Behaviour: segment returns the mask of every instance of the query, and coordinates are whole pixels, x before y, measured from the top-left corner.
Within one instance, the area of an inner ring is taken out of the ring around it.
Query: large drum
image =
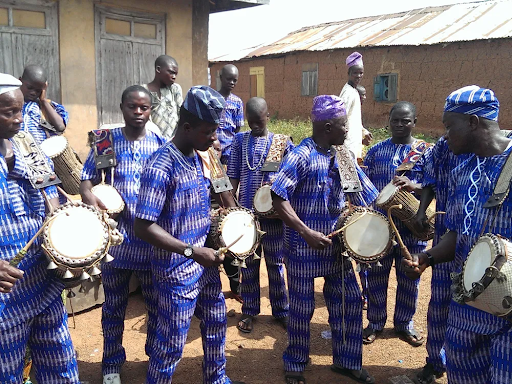
[[[107,184],[101,183],[92,188],[91,191],[96,197],[98,197],[105,206],[109,214],[116,214],[122,212],[125,206],[125,204],[121,196],[117,190],[112,186]]]
[[[41,148],[45,154],[53,160],[55,172],[62,182],[62,186],[65,191],[70,194],[75,195],[79,194],[80,179],[83,166],[75,154],[64,136],[53,136],[41,142]]]
[[[253,208],[256,215],[261,218],[268,219],[274,219],[279,218],[279,216],[273,207],[271,193],[271,185],[266,184],[258,188],[254,196],[253,203]]]
[[[429,225],[427,229],[421,232],[417,230],[415,223],[416,214],[419,207],[419,200],[411,193],[401,189],[389,182],[382,190],[376,200],[376,205],[387,212],[391,206],[401,204],[403,209],[394,209],[392,214],[402,221],[413,234],[416,237],[421,240],[426,241],[432,239],[434,235],[434,220],[429,220]],[[428,218],[435,216],[435,212],[429,207],[426,212]]]
[[[211,212],[212,222],[209,233],[209,243],[213,247],[218,249],[226,246],[232,243],[242,235],[243,235],[237,242],[228,248],[228,252],[238,260],[243,261],[254,253],[259,245],[263,232],[261,232],[257,221],[251,211],[244,208],[220,208]]]
[[[352,212],[346,211],[340,217],[336,225],[336,230],[344,229],[338,234],[341,240],[347,253],[355,260],[362,263],[373,263],[378,261],[382,258],[387,255],[393,244],[393,233],[388,220],[383,214],[372,209],[360,207],[354,207]]]
[[[480,237],[469,253],[458,281],[458,287],[455,300],[460,302],[464,302],[469,305],[497,316],[504,317],[508,315],[512,312],[512,243],[508,240],[499,236],[488,233]]]
[[[81,281],[100,273],[99,265],[100,261],[108,261],[112,259],[108,252],[110,246],[122,244],[123,236],[117,230],[115,221],[95,208],[83,203],[74,203],[68,202],[55,210],[48,218],[44,224],[43,239],[42,247],[49,260],[48,269],[54,270],[56,276],[62,280],[68,288],[79,285]]]

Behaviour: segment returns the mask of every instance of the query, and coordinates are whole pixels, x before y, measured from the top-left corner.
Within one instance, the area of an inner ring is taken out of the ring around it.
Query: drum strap
[[[336,158],[338,166],[338,170],[340,175],[342,187],[344,192],[362,192],[362,187],[361,182],[357,173],[354,160],[349,150],[344,145],[340,145],[335,147],[336,151]]]
[[[502,168],[497,182],[492,195],[483,206],[485,208],[491,208],[502,204],[505,199],[508,195],[510,190],[510,184],[512,180],[512,156],[509,154],[508,158]]]
[[[217,155],[214,149],[211,147],[206,151],[199,151],[197,152],[202,161],[203,167],[203,172],[206,178],[210,179],[214,192],[218,194],[223,192],[232,190],[233,188],[229,179],[226,173],[223,165]]]
[[[288,140],[290,140],[289,136],[281,134],[274,134],[270,148],[264,163],[261,169],[262,172],[276,172],[278,169],[282,161]]]
[[[28,132],[19,131],[12,139],[12,141],[22,155],[28,168],[28,177],[31,184],[34,188],[39,189],[45,188],[49,186],[61,183],[60,180],[54,172],[48,162],[48,158],[44,153],[31,134]]]
[[[112,131],[105,129],[100,129],[88,132],[89,141],[89,145],[94,149],[95,165],[98,170],[110,167],[115,167],[117,164],[116,153],[115,155],[113,135]]]
[[[409,171],[413,169],[415,165],[421,158],[425,152],[431,145],[422,140],[417,140],[413,145],[410,152],[405,158],[401,164],[396,168],[396,173]]]

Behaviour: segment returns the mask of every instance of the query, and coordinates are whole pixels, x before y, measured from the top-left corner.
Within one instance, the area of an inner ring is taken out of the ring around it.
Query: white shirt
[[[362,158],[362,151],[363,129],[361,109],[361,103],[359,93],[356,89],[346,82],[339,96],[344,102],[347,113],[347,128],[348,130],[346,139],[344,145],[353,153],[356,158]]]

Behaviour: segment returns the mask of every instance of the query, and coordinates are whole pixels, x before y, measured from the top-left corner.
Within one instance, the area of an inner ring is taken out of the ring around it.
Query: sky
[[[253,47],[260,44],[273,42],[300,28],[327,22],[406,11],[423,7],[445,5],[465,2],[469,1],[445,0],[416,0],[412,1],[396,0],[357,0],[353,1],[341,0],[270,0],[270,4],[232,11],[210,14],[209,47],[209,55],[210,59],[244,48]]]

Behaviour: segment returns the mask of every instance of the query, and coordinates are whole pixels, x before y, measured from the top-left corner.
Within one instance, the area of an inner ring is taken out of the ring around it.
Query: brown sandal
[[[418,347],[424,344],[425,339],[417,330],[413,328],[412,330],[407,330],[399,331],[395,330],[395,332],[399,337],[400,339],[405,341],[414,347]]]

